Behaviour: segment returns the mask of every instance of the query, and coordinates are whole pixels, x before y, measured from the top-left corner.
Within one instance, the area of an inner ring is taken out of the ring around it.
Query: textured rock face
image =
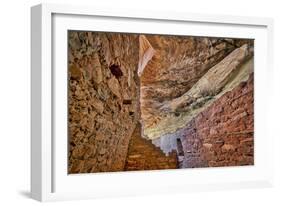
[[[247,82],[243,82],[234,89],[226,93],[213,104],[194,118],[182,132],[181,140],[184,148],[184,154],[183,167],[201,167],[249,165],[254,165],[254,134],[253,87],[253,74]]]
[[[162,149],[167,154],[173,150],[177,150],[178,155],[180,152],[177,143],[179,139],[182,145],[182,149],[184,154],[179,164],[182,168],[199,167],[227,166],[248,165],[254,165],[254,109],[253,105],[254,101],[253,96],[253,73],[246,81],[242,82],[232,90],[227,92],[215,101],[214,103],[207,107],[195,117],[189,121],[187,125],[173,133],[164,135],[160,138],[153,140],[153,143]]]
[[[213,41],[229,43],[234,49],[229,52],[224,51],[224,56],[215,60],[212,65],[208,57],[200,65],[207,70],[198,75],[197,71],[200,66],[196,67],[192,67],[191,71],[195,74],[197,74],[195,83],[189,78],[193,75],[184,77],[178,76],[167,77],[169,80],[177,77],[179,81],[184,79],[191,85],[184,88],[188,90],[182,93],[177,84],[173,85],[172,88],[177,90],[179,95],[172,98],[170,94],[165,97],[161,96],[152,98],[151,93],[146,93],[147,90],[156,91],[160,88],[164,90],[165,81],[158,83],[157,87],[154,86],[158,79],[153,80],[151,76],[148,83],[142,75],[141,80],[141,112],[143,124],[143,132],[145,136],[153,140],[152,142],[163,150],[167,154],[173,150],[177,151],[180,168],[197,167],[220,166],[249,165],[254,165],[253,150],[253,134],[254,130],[253,101],[253,43],[251,40],[245,41],[235,40],[230,43],[227,39],[217,39]],[[144,70],[143,74],[148,70],[158,68],[159,64],[168,71],[162,73],[169,73],[170,68],[161,65],[160,57],[153,57]],[[180,76],[188,67],[184,69],[180,67],[182,61],[174,58],[173,61],[175,68],[181,68]],[[200,54],[195,52],[196,56],[189,55],[184,58],[199,58]],[[211,49],[202,47],[201,53],[207,52]],[[202,45],[209,41],[203,41]],[[203,114],[205,119],[200,118]],[[197,64],[193,62],[193,66]]]
[[[139,85],[137,76],[138,54],[139,56],[138,36],[134,35],[69,31],[69,88],[68,92],[69,104],[69,173],[99,172],[110,171],[118,171],[123,170],[125,163],[129,142],[139,116],[139,89]]]
[[[242,63],[244,63],[247,58],[252,56],[252,52],[250,47],[246,44],[241,47],[236,49],[219,63],[213,67],[201,78],[194,84],[190,90],[183,95],[178,98],[176,98],[169,102],[164,105],[163,106],[162,110],[167,111],[177,112],[185,111],[191,108],[187,107],[193,103],[198,102],[200,98],[204,98],[206,96],[214,96],[220,92],[221,92],[226,83],[230,81],[232,77],[239,69]]]
[[[142,69],[141,82],[141,116],[143,128],[143,132],[145,136],[151,139],[158,138],[165,133],[174,132],[178,127],[177,125],[169,130],[164,130],[170,128],[164,123],[170,118],[179,115],[174,109],[168,107],[174,104],[179,107],[181,103],[175,103],[175,101],[182,100],[181,102],[190,102],[182,96],[192,88],[197,81],[201,78],[213,67],[235,50],[241,56],[241,60],[233,65],[234,68],[251,55],[250,46],[251,42],[246,40],[239,40],[216,38],[164,36],[152,35],[147,35],[140,38],[140,47],[148,48],[154,53],[149,56],[150,61],[146,62],[145,68]],[[222,76],[222,81],[227,79],[228,76]],[[224,82],[218,83],[218,86],[222,87]],[[144,55],[150,52],[145,52],[139,52]],[[170,122],[178,122],[176,118]],[[142,50],[149,51],[147,48]],[[142,55],[140,55],[140,60],[142,59]],[[240,48],[243,44],[244,47]],[[188,94],[184,96],[190,96]]]

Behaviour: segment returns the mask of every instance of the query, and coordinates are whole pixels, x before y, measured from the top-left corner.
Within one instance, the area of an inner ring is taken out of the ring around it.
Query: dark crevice
[[[128,99],[124,99],[123,102],[123,104],[128,104],[126,105],[131,104],[132,104],[132,100]]]
[[[118,79],[123,76],[123,73],[119,66],[120,65],[114,64],[113,64],[109,67],[111,72],[111,73]]]

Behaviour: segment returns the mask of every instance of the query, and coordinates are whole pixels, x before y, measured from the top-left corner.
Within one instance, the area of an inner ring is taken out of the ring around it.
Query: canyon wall
[[[213,67],[219,63],[231,53],[244,45],[251,45],[253,41],[238,39],[217,38],[203,37],[191,37],[156,35],[140,35],[140,48],[146,48],[146,52],[141,50],[140,54],[141,68],[141,73],[140,77],[141,85],[141,94],[140,98],[141,108],[141,116],[143,132],[143,136],[152,139],[156,139],[165,134],[174,132],[185,125],[189,116],[184,109],[180,110],[171,110],[168,106],[177,99],[179,99],[186,93]],[[249,47],[241,50],[242,56],[249,53],[248,50]],[[192,100],[183,99],[191,104]]]
[[[180,168],[216,166],[254,165],[254,149],[253,142],[254,124],[253,108],[254,103],[253,98],[253,61],[253,40],[243,41],[238,40],[239,44],[231,44],[236,46],[232,51],[228,53],[221,59],[217,59],[213,66],[209,66],[206,72],[198,76],[197,80],[187,90],[179,96],[170,99],[154,98],[154,107],[144,106],[149,108],[149,112],[153,111],[156,115],[147,115],[143,116],[143,109],[142,105],[145,100],[141,99],[141,109],[143,121],[147,121],[154,120],[153,124],[148,124],[144,125],[144,133],[148,138],[152,139],[153,144],[159,147],[168,155],[171,151],[176,150],[178,155]],[[141,77],[141,88],[147,89],[147,84]],[[155,64],[152,60],[148,66],[148,70]],[[143,93],[140,98],[147,94],[146,98],[150,99],[149,93]],[[201,66],[207,64],[208,60],[201,62]],[[196,73],[197,68],[193,68],[192,72]],[[197,57],[188,56],[185,58],[199,58]],[[162,86],[163,82],[157,86]],[[200,118],[203,114],[205,118]],[[216,40],[220,42],[221,38]],[[179,75],[177,78],[182,79]]]
[[[69,131],[69,173],[101,172],[112,171],[119,171],[124,169],[125,162],[129,143],[136,124],[139,119],[139,81],[137,75],[137,70],[139,50],[139,43],[137,35],[116,34],[112,33],[86,32],[69,31],[68,59],[69,83],[68,95],[69,107],[68,125]]]

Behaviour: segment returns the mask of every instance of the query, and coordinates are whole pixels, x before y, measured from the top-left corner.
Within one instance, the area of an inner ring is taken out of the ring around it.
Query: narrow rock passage
[[[151,141],[141,137],[141,128],[140,124],[138,124],[135,129],[132,136],[131,142],[130,142],[126,161],[125,166],[125,171],[141,170],[149,170],[170,169],[174,169],[178,168],[178,166],[177,155],[175,151],[171,152],[167,157],[160,148],[153,145]]]

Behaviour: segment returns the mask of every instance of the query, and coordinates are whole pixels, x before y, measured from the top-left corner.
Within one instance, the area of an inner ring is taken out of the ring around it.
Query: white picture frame
[[[263,98],[263,94],[270,90],[273,74],[273,20],[268,18],[209,15],[171,12],[166,13],[146,11],[118,10],[107,8],[94,8],[90,7],[50,4],[41,4],[31,8],[31,48],[32,52],[31,69],[31,92],[32,96],[31,103],[32,112],[31,119],[31,198],[41,201],[66,200],[141,194],[201,191],[220,189],[234,189],[250,187],[268,187],[273,185],[273,135],[267,128],[267,119],[270,114],[268,109],[270,102],[270,98]],[[251,167],[238,167],[216,168],[172,170],[159,171],[125,172],[94,174],[68,175],[66,165],[67,160],[66,129],[66,81],[66,61],[67,55],[65,34],[68,29],[146,33],[172,34],[255,38],[255,152],[255,165]],[[155,31],[155,24],[159,26]]]

